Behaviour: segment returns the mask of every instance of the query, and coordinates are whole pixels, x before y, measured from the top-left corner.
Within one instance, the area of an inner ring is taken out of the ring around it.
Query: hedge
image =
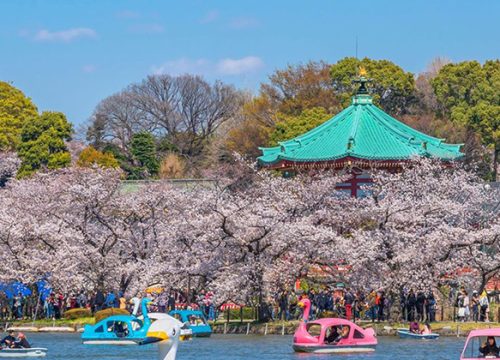
[[[94,316],[95,317],[95,321],[96,323],[104,319],[113,315],[130,315],[130,314],[127,310],[116,308],[109,308],[96,312]]]
[[[91,317],[92,315],[90,310],[86,308],[73,308],[75,309],[71,309],[64,312],[64,318],[69,320],[73,320],[86,317]]]

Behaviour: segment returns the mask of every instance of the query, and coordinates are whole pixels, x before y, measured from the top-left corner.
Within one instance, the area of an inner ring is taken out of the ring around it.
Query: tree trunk
[[[500,151],[500,148],[497,148],[496,143],[494,148],[493,155],[493,181],[497,182],[498,168],[498,159]]]
[[[125,293],[132,279],[132,277],[131,276],[127,277],[126,278],[123,274],[120,280],[120,291],[123,295]]]

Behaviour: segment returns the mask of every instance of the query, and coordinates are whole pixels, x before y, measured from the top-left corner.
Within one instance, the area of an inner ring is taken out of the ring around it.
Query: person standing
[[[127,304],[126,298],[125,297],[123,293],[119,294],[121,295],[119,299],[119,308],[122,310],[126,310]]]
[[[105,304],[105,308],[114,308],[115,302],[116,297],[113,291],[109,291],[106,297]]]
[[[22,317],[22,302],[23,298],[21,293],[20,292],[15,296],[14,297],[14,303],[13,308],[14,306],[14,312],[15,316],[17,319],[21,319]]]
[[[60,297],[63,295],[61,295],[58,290],[54,298],[53,309],[54,307],[54,316],[52,316],[56,319],[60,319],[61,313],[61,304]]]
[[[55,319],[55,314],[56,300],[55,295],[54,293],[50,293],[50,295],[48,298],[48,303],[47,310],[48,308],[48,313],[47,317],[53,319]]]
[[[377,320],[378,322],[383,321],[384,321],[384,314],[385,302],[386,300],[383,291],[379,291],[379,292],[377,295],[378,302],[377,306],[378,308]]]
[[[356,318],[361,318],[361,315],[364,309],[364,295],[361,291],[357,291],[354,295],[353,310],[353,321],[356,321]]]
[[[310,314],[310,318],[313,319],[316,317],[316,313],[317,309],[316,304],[317,298],[316,300],[317,295],[315,290],[313,289],[312,289],[308,292],[308,296],[310,300],[311,304]]]
[[[166,312],[168,301],[167,295],[165,291],[162,291],[160,295],[158,296],[157,301],[158,308],[159,312],[164,313]]]
[[[400,289],[399,300],[400,310],[401,316],[400,314],[400,319],[404,321],[408,321],[408,315],[407,298],[408,296],[407,291],[404,287]]]
[[[416,297],[414,292],[411,288],[407,298],[407,307],[408,321],[414,321],[416,317],[415,311],[416,303]]]
[[[279,305],[280,311],[277,319],[289,321],[288,309],[289,301],[286,291],[282,291],[282,292],[279,298]]]
[[[470,300],[467,292],[464,288],[463,293],[463,297],[464,315],[464,320],[462,321],[469,321],[470,317]]]
[[[176,309],[176,305],[175,307],[176,302],[175,295],[173,290],[171,290],[168,297],[168,301],[167,308],[168,306],[168,311],[172,311]]]
[[[457,298],[458,316],[457,314],[458,321],[464,321],[465,315],[464,298],[464,294],[462,289],[461,289],[458,294]]]
[[[87,304],[87,298],[85,294],[84,290],[81,290],[78,296],[77,295],[77,299],[78,307],[81,308],[85,308]]]
[[[377,316],[378,310],[376,303],[377,295],[375,291],[376,290],[371,290],[368,296],[368,303],[371,321],[374,323]]]
[[[436,301],[432,289],[427,296],[426,303],[426,321],[429,322],[434,322],[435,320],[435,313]]]
[[[354,301],[354,296],[350,288],[347,288],[346,291],[344,298],[346,314],[346,318],[347,320],[351,320],[352,316],[352,309]]]
[[[105,302],[105,298],[103,292],[100,290],[98,290],[95,295],[94,303],[95,309],[96,312],[102,310]]]
[[[425,296],[423,292],[421,291],[417,293],[416,302],[417,317],[417,321],[422,322],[424,319],[424,310]]]
[[[478,322],[479,318],[479,307],[480,309],[479,300],[479,296],[477,291],[475,290],[474,289],[472,296],[471,302],[472,308],[472,317],[473,321]]]
[[[489,302],[487,294],[485,290],[482,291],[479,301],[480,309],[480,321],[483,322],[488,321],[488,318],[487,311],[489,307]]]
[[[323,289],[320,294],[318,294],[317,306],[318,308],[318,315],[316,316],[320,317],[323,312],[327,310],[328,298],[328,291],[325,289]]]

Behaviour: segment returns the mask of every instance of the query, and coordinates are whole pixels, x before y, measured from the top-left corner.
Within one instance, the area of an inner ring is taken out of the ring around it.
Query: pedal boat
[[[438,339],[440,335],[436,333],[426,334],[421,334],[413,333],[406,329],[398,329],[397,332],[400,338],[403,339],[408,339],[429,340],[433,340]]]
[[[47,348],[23,348],[15,349],[5,348],[1,348],[0,351],[0,358],[15,358],[38,357],[45,357],[47,352]]]
[[[479,352],[479,349],[489,336],[494,336],[497,346],[500,344],[500,328],[492,328],[490,329],[472,330],[469,334],[465,343],[463,350],[461,354],[460,360],[468,360],[491,359],[496,359],[496,356],[485,356]]]
[[[191,330],[194,337],[210,337],[212,333],[212,328],[208,323],[202,311],[198,310],[172,310],[169,314],[177,319],[183,323],[188,325]],[[194,324],[190,321],[194,316],[196,323]]]
[[[148,332],[152,322],[148,315],[147,306],[152,300],[144,298],[141,302],[143,316],[142,320],[133,315],[114,315],[106,318],[93,325],[85,325],[81,338],[84,344],[107,345],[141,345],[166,340],[157,334]]]
[[[294,335],[293,342],[293,349],[297,352],[320,353],[361,353],[374,351],[378,342],[374,330],[371,328],[364,329],[350,321],[338,318],[325,318],[312,321],[307,321],[309,314],[311,304],[309,299],[303,299],[298,305],[304,308],[303,318],[299,326]],[[345,327],[349,328],[348,336],[333,344],[325,342],[325,338],[327,335],[327,329],[335,326],[339,331]]]

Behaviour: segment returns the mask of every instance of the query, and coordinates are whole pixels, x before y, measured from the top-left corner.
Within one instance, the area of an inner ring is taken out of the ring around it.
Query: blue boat
[[[202,311],[198,310],[174,310],[169,313],[169,315],[175,318],[184,323],[188,324],[190,329],[192,330],[192,335],[195,337],[210,337],[212,333],[212,329],[208,323]]]
[[[81,338],[84,344],[103,344],[108,345],[112,344],[119,345],[140,345],[165,340],[157,332],[149,334],[148,331],[152,322],[148,315],[147,306],[152,300],[144,298],[141,302],[143,316],[142,320],[133,315],[114,315],[106,318],[93,325],[85,325]]]
[[[402,329],[398,329],[397,332],[400,338],[403,339],[410,339],[429,340],[433,340],[438,339],[440,335],[436,333],[426,334],[419,334],[408,331],[410,330]]]

